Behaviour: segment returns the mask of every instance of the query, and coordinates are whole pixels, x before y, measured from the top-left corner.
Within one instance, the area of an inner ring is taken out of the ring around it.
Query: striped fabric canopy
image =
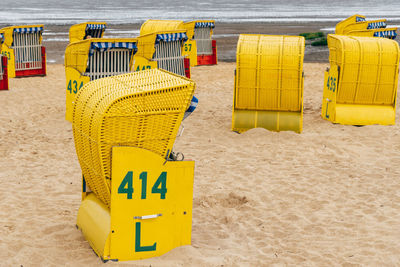
[[[25,28],[14,28],[14,33],[32,33],[43,32],[43,27],[29,27]]]
[[[187,33],[181,32],[183,33],[173,33],[161,34],[157,34],[155,42],[155,44],[158,44],[160,41],[169,42],[181,40],[186,41],[188,38],[186,34]]]
[[[394,30],[390,30],[388,31],[382,31],[376,32],[374,33],[374,37],[384,37],[390,39],[395,39],[397,35],[396,31]]]
[[[137,51],[137,47],[135,42],[92,42],[91,45],[89,52],[89,56],[92,56],[95,50],[103,52],[109,49],[117,48],[121,48],[126,49]]]
[[[387,26],[385,22],[381,21],[383,22],[377,22],[369,23],[367,29],[375,29],[382,28],[386,28],[386,26]]]
[[[366,19],[362,17],[356,17],[356,22],[361,22],[366,21]]]
[[[106,24],[87,24],[86,26],[86,30],[93,30],[106,29]]]
[[[214,28],[215,26],[214,22],[196,22],[195,24],[195,28],[208,28],[206,27]]]
[[[0,43],[1,45],[4,41],[4,34],[2,33],[0,33]]]
[[[198,104],[198,99],[194,96],[193,96],[189,107],[185,112],[183,119],[183,120],[191,114],[196,108]]]

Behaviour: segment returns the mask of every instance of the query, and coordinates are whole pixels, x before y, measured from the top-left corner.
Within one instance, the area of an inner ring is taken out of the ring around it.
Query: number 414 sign
[[[167,161],[162,157],[148,150],[130,147],[113,147],[112,154],[111,197],[111,224],[110,255],[112,259],[127,260],[147,258],[161,255],[176,247],[190,244],[191,236],[194,161]]]

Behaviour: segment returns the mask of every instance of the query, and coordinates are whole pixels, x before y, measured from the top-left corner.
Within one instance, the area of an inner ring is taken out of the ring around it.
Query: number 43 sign
[[[111,197],[111,222],[110,259],[126,260],[141,259],[161,255],[176,247],[190,244],[191,236],[194,161],[167,161],[162,157],[148,150],[130,147],[113,147],[112,154]]]

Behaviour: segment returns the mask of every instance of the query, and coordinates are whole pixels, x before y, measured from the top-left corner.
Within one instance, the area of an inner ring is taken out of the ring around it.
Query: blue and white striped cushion
[[[87,30],[93,30],[106,29],[106,24],[87,24],[86,29]]]
[[[116,48],[121,48],[137,51],[137,47],[135,42],[92,42],[91,45],[89,52],[89,56],[92,56],[95,50],[103,52],[109,49]]]
[[[191,114],[196,108],[198,104],[198,99],[194,96],[193,96],[189,107],[185,112],[183,119],[183,120]]]
[[[366,19],[362,17],[356,17],[356,22],[361,22],[366,21]]]
[[[396,31],[392,30],[388,31],[382,31],[376,32],[374,33],[374,37],[382,37],[390,39],[394,39],[398,36],[397,35]]]
[[[25,28],[14,28],[14,33],[32,33],[43,32],[43,27],[29,27]]]
[[[1,45],[4,41],[4,34],[2,33],[0,33],[0,43]]]
[[[383,22],[377,22],[369,23],[367,29],[375,29],[382,28],[386,28],[386,23],[382,21]]]
[[[155,42],[155,44],[157,44],[161,41],[168,42],[177,41],[181,40],[186,41],[188,38],[186,34],[186,33],[182,32],[184,33],[171,33],[161,34],[157,34]]]
[[[195,24],[195,28],[205,28],[210,27],[208,28],[213,28],[215,27],[215,23],[213,22],[196,22]]]

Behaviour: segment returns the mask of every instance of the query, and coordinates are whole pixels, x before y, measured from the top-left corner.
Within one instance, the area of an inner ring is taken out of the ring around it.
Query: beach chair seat
[[[303,101],[303,63],[305,43],[304,37],[298,36],[284,36],[262,35],[241,34],[237,46],[237,65],[235,73],[234,98],[233,103],[232,130],[240,133],[250,129],[259,127],[274,131],[283,131],[290,130],[300,133],[302,129]]]
[[[191,237],[194,161],[168,161],[180,124],[193,96],[195,85],[191,80],[159,69],[152,69],[94,80],[88,83],[78,92],[73,113],[73,129],[76,151],[84,179],[83,199],[78,214],[77,225],[96,253],[104,260],[131,260],[158,256],[178,246],[190,244]]]
[[[5,39],[2,45],[2,53],[8,57],[8,74],[9,78],[17,77],[38,76],[42,76],[46,75],[46,61],[45,48],[42,43],[43,25],[25,25],[21,26],[12,26],[1,29],[4,35]]]
[[[87,39],[90,35],[90,38],[102,38],[106,29],[107,26],[105,22],[86,22],[84,23],[76,24],[70,27],[69,34],[69,41],[70,43],[79,41]]]
[[[399,65],[399,47],[398,42],[384,38],[362,37],[338,35],[328,35],[328,40],[330,68],[325,73],[323,97],[321,114],[324,119],[337,123],[349,125],[368,125],[372,124],[391,125],[395,124],[395,112]]]
[[[73,105],[76,95],[83,85],[90,81],[106,77],[127,73],[132,71],[133,57],[137,51],[137,39],[131,38],[112,39],[98,38],[92,38],[76,42],[70,43],[66,49],[65,56],[66,86],[66,120],[72,122],[72,115]]]

